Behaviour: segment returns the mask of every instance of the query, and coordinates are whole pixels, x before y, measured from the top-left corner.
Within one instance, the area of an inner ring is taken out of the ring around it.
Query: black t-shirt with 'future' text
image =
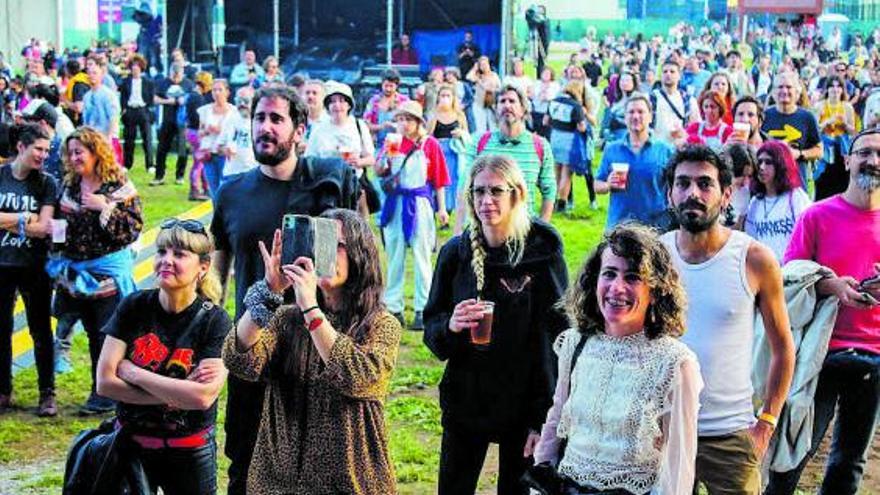
[[[12,165],[0,166],[0,212],[9,213],[23,213],[38,214],[43,206],[54,206],[57,196],[57,185],[55,179],[41,170],[32,170],[24,180],[17,180],[12,173]],[[48,240],[29,237],[22,237],[18,234],[0,228],[0,266],[17,267],[33,267],[42,271],[46,258],[48,249]]]

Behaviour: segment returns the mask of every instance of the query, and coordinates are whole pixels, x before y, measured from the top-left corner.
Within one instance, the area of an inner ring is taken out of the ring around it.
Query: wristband
[[[778,418],[767,412],[762,412],[758,417],[758,421],[763,421],[768,424],[775,429],[778,423]]]
[[[24,241],[26,237],[26,229],[28,214],[23,212],[19,213],[18,220],[18,226],[19,234],[18,232],[19,241]]]
[[[307,308],[301,311],[302,314],[305,315],[310,312],[316,309],[320,309],[318,305],[314,305],[312,306]]]
[[[310,333],[315,331],[316,330],[324,323],[324,319],[321,316],[314,318],[308,322],[308,327],[307,327]]]

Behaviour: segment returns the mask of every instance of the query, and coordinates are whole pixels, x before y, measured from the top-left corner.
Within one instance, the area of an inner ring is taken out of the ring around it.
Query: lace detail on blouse
[[[586,343],[571,378],[571,394],[563,407],[557,430],[558,438],[569,438],[564,457],[559,465],[559,472],[580,484],[602,489],[625,489],[635,493],[647,493],[654,485],[660,472],[664,441],[661,420],[670,410],[671,389],[679,364],[692,354],[685,345],[668,336],[650,340],[642,333],[625,337],[613,337],[601,334],[590,337]],[[560,337],[555,346],[560,357],[560,370],[568,366],[579,336],[573,333],[564,339]]]

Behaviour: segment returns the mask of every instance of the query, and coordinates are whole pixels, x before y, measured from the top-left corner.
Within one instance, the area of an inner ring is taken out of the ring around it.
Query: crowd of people
[[[548,65],[533,79],[518,58],[502,78],[468,34],[459,48],[459,67],[435,67],[421,86],[407,92],[392,68],[364,109],[358,109],[349,85],[281,74],[277,60],[247,50],[227,81],[194,69],[177,49],[166,77],[151,78],[145,60],[126,46],[58,56],[35,41],[28,48],[23,78],[0,78],[3,101],[0,183],[0,413],[13,406],[11,345],[16,295],[22,295],[37,368],[40,416],[57,416],[54,374],[69,369],[70,334],[79,320],[88,336],[92,380],[83,414],[117,413],[100,431],[126,438],[125,463],[137,463],[139,476],[89,480],[88,467],[112,458],[75,441],[65,483],[136,483],[168,494],[217,491],[217,396],[228,386],[225,426],[230,493],[396,493],[384,408],[403,328],[424,332],[424,344],[446,366],[439,389],[442,429],[438,489],[441,494],[474,494],[489,444],[499,444],[498,493],[527,495],[529,487],[564,494],[689,494],[701,483],[712,493],[792,494],[832,420],[837,418],[821,493],[857,494],[880,405],[880,30],[844,43],[839,32],[824,40],[812,27],[780,24],[738,40],[720,29],[676,26],[666,39],[588,34],[559,76]],[[153,268],[156,288],[135,289],[132,248],[144,226],[142,198],[129,174],[139,134],[152,187],[163,187],[168,153],[176,150],[175,181],[183,183],[191,153],[190,198],[214,203],[211,224],[170,218],[160,223]],[[571,281],[553,215],[572,215],[574,177],[585,177],[590,208],[598,209],[597,195],[609,195],[604,234]],[[286,260],[282,219],[291,213],[321,218],[336,224],[335,271],[320,276],[310,256]],[[406,321],[406,251],[413,254],[412,320]],[[222,310],[230,280],[235,291],[232,319]],[[439,228],[454,234],[434,258]],[[155,157],[152,142],[155,107],[161,108]],[[413,57],[407,36],[395,56]],[[49,314],[59,321],[54,337]]]

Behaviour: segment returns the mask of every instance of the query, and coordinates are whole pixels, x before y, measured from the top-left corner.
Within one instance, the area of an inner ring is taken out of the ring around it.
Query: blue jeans
[[[216,201],[216,195],[221,183],[223,170],[225,163],[225,156],[221,154],[212,154],[210,159],[204,163],[204,171],[209,187],[209,194],[213,201]]]
[[[138,455],[142,463],[151,488],[155,494],[157,488],[161,487],[165,495],[214,495],[217,490],[217,448],[213,436],[208,444],[201,447],[191,448],[137,449]]]
[[[833,433],[832,445],[820,493],[824,495],[839,495],[856,494],[862,477],[866,460],[866,453],[874,434],[880,402],[880,356],[861,350],[848,349],[831,353],[826,357],[820,374],[814,401],[815,413],[812,436],[811,450],[798,467],[786,473],[771,472],[765,495],[794,494],[801,473],[818,448],[835,413],[835,407],[839,407],[837,419]]]

